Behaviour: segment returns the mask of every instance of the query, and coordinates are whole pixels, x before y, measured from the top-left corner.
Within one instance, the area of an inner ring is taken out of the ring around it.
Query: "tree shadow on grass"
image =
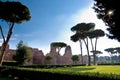
[[[83,71],[87,71],[97,69],[93,67],[90,68],[73,68],[70,70],[75,71],[79,71],[79,72]]]

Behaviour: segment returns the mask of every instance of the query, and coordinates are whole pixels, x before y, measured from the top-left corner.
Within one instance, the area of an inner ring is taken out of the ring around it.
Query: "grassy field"
[[[120,76],[120,66],[119,65],[117,66],[118,65],[114,66],[110,65],[112,66],[82,66],[70,67],[60,68],[52,69],[50,70],[61,71],[61,70],[66,71],[79,72],[96,72],[110,74],[119,74]]]
[[[49,77],[54,79],[52,80],[56,80],[56,78],[60,77],[60,79],[62,75],[62,79],[61,80],[65,78],[66,79],[70,77],[71,78],[73,78],[70,80],[74,80],[74,78],[77,78],[77,80],[81,78],[81,76],[83,80],[85,80],[89,78],[92,78],[89,80],[92,80],[94,78],[99,78],[113,80],[113,79],[116,80],[120,80],[120,65],[110,65],[108,66],[104,65],[102,66],[75,66],[69,67],[63,66],[65,67],[60,67],[54,68],[56,67],[50,68],[31,68],[19,67],[7,66],[7,68],[9,68],[13,70],[12,73],[13,74],[14,74],[15,76],[16,72],[24,77],[26,76],[33,79],[36,78],[37,80],[37,78],[41,79],[41,77],[44,78],[46,78],[45,74],[46,76],[47,74],[47,78],[49,75]],[[10,80],[8,79],[1,79],[0,77],[0,80]],[[54,78],[53,75],[56,75]],[[10,73],[11,75],[11,72]]]

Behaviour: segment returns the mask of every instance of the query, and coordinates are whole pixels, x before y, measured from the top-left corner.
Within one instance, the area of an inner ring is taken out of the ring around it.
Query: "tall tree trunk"
[[[3,43],[1,49],[1,55],[0,62],[0,66],[2,66],[2,63],[4,59],[5,51],[9,41],[12,34],[12,30],[14,26],[14,23],[11,23],[10,26],[7,36],[7,38],[5,39],[3,38]],[[2,33],[2,38],[3,36],[4,38],[3,32],[0,33]]]
[[[94,51],[94,48],[92,39],[90,39],[92,48],[92,51]]]
[[[92,65],[90,64],[90,60],[91,62],[89,51],[88,43],[88,39],[87,37],[85,42],[85,39],[83,40],[85,44],[87,50],[88,58],[88,66]]]
[[[94,50],[94,48],[92,39],[90,39],[92,48],[93,54],[93,63],[95,66],[94,62],[95,63],[94,53],[95,55]]]
[[[82,49],[82,40],[79,40],[80,44],[80,48],[81,54],[81,62],[83,65],[83,60]]]
[[[94,65],[97,65],[96,58],[96,52],[97,44],[97,40],[98,38],[96,36],[95,44],[95,48],[94,59]]]
[[[110,62],[112,63],[113,62],[112,59],[112,53],[110,53]]]

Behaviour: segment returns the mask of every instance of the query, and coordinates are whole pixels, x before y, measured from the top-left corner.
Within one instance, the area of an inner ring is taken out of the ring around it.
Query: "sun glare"
[[[108,10],[108,15],[113,15],[114,11],[115,10],[110,10],[109,12]]]

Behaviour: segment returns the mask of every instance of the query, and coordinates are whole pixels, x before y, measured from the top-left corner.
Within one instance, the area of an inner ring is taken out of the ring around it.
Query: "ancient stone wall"
[[[7,53],[3,56],[5,56],[4,59],[5,60],[13,60],[13,56],[16,54],[16,50],[12,49],[9,49],[9,45],[7,45],[5,53]]]
[[[16,54],[16,50],[10,49],[12,50],[8,50],[4,52],[6,53],[4,59],[5,60],[13,60],[13,56]]]
[[[73,63],[72,58],[71,60],[72,54],[71,48],[72,47],[68,46],[65,48],[65,52],[63,56],[62,57],[62,64],[64,64],[69,65]]]
[[[50,64],[57,65],[61,64],[61,57],[59,53],[57,53],[56,48],[56,46],[55,48],[51,42],[50,49],[50,53],[49,53],[45,56],[51,56],[53,58],[50,60]]]
[[[71,58],[72,56],[72,51],[70,46],[67,46],[65,49],[64,55],[62,57],[59,52],[58,54],[56,50],[56,49],[51,43],[50,48],[50,52],[45,55],[44,54],[41,49],[40,51],[38,48],[31,48],[32,52],[33,59],[32,57],[31,61],[27,64],[44,64],[59,65],[68,65],[73,64],[73,62]],[[4,59],[7,60],[13,60],[13,56],[16,54],[16,50],[10,49],[9,48],[9,44],[6,49],[6,50],[5,54],[6,52]],[[87,56],[88,55],[84,56],[84,60],[83,61],[84,63],[88,63],[88,59]],[[52,58],[52,59],[48,61],[47,59],[46,61],[46,57],[48,56],[51,56]],[[81,64],[79,60],[78,64]]]
[[[39,50],[35,48],[33,50],[32,48],[33,58],[33,64],[44,64],[44,61],[45,57],[42,51],[43,50]]]

